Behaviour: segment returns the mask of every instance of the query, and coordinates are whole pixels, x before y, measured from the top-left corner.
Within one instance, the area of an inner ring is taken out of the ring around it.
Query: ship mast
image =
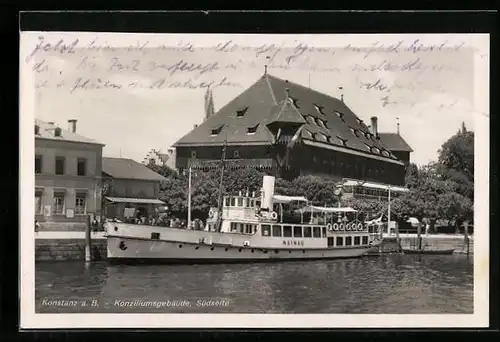
[[[225,135],[225,139],[222,147],[221,164],[221,168],[220,183],[219,187],[218,206],[217,227],[217,231],[220,232],[222,227],[222,210],[223,188],[223,181],[224,177],[225,161],[226,157],[227,141],[227,128],[226,126]]]

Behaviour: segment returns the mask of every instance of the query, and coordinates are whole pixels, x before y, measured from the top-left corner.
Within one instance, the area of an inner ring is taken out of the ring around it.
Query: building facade
[[[102,150],[104,145],[95,141],[82,136],[76,133],[76,120],[69,120],[69,129],[65,130],[52,123],[35,119],[35,218],[40,224],[40,230],[55,231],[84,231],[87,220],[87,215],[95,216],[99,220],[101,213],[101,189],[100,180],[102,164]]]
[[[174,146],[176,150],[176,168],[181,169],[189,167],[206,168],[218,167],[223,156],[229,167],[251,166],[285,178],[294,178],[298,176],[311,174],[326,176],[339,180],[347,178],[386,184],[404,185],[406,164],[386,146],[378,131],[378,118],[372,115],[368,127],[343,101],[291,82],[274,77],[265,73],[259,80],[213,115],[209,115],[205,121],[183,137]]]
[[[104,198],[105,216],[108,218],[116,218],[120,220],[144,216],[147,217],[154,215],[156,207],[165,205],[165,203],[158,199],[161,181],[166,181],[166,178],[154,172],[147,167],[131,159],[123,158],[113,158],[103,157],[103,163],[102,172],[104,188],[103,192]]]

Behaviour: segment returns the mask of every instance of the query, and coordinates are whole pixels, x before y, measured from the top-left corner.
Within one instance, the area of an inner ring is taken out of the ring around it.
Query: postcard
[[[489,218],[489,119],[489,35],[478,34],[158,34],[86,32],[21,32],[20,72],[21,272],[20,286],[21,328],[276,328],[486,327],[489,323]]]

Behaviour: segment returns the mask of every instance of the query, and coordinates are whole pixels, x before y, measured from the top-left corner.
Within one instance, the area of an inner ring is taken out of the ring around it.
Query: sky
[[[421,165],[437,159],[437,151],[446,140],[458,131],[463,121],[473,131],[475,115],[488,115],[477,110],[473,99],[479,85],[474,73],[474,55],[487,53],[488,40],[466,35],[205,35],[70,33],[37,33],[31,35],[22,66],[32,74],[35,87],[35,117],[53,122],[66,129],[68,119],[77,119],[77,133],[105,144],[103,156],[131,158],[141,162],[152,147],[166,152],[168,148],[203,120],[205,87],[211,83],[216,111],[237,96],[261,77],[267,64],[268,73],[338,98],[343,94],[345,103],[365,122],[377,115],[379,132],[396,132],[398,118],[401,134],[414,150],[410,160]]]

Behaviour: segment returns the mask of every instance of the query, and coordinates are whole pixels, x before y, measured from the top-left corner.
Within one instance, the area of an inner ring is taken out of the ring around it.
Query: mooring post
[[[403,249],[401,245],[401,242],[399,232],[399,228],[398,223],[399,222],[395,221],[395,231],[397,244],[400,252],[403,253]]]
[[[464,224],[464,241],[466,250],[466,254],[469,255],[470,249],[469,239],[468,232],[468,221],[465,221]]]
[[[91,247],[91,220],[90,215],[87,215],[87,219],[85,231],[85,262],[91,262],[92,260]]]
[[[419,253],[420,253],[422,249],[421,236],[421,222],[419,221],[417,225],[417,246]]]

